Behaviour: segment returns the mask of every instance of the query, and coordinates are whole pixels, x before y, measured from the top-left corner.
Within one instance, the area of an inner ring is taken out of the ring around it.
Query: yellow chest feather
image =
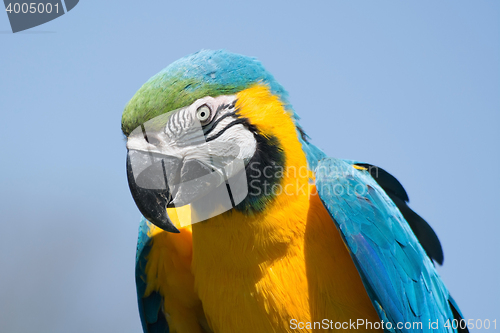
[[[279,200],[267,215],[252,218],[236,212],[219,216],[207,222],[193,225],[193,255],[192,271],[195,277],[195,288],[203,304],[203,308],[209,324],[215,332],[313,332],[306,326],[325,320],[334,322],[355,321],[360,318],[374,322],[379,320],[364,288],[358,273],[331,219],[317,196],[307,193],[292,200]]]

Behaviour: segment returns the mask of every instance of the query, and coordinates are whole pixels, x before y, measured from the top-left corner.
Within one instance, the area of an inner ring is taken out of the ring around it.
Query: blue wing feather
[[[355,169],[352,164],[339,159],[325,158],[318,163],[316,170],[316,183],[320,197],[342,235],[369,295],[381,319],[385,318],[391,322],[395,332],[419,332],[432,331],[429,327],[429,320],[439,322],[439,332],[453,332],[452,328],[445,328],[443,323],[454,318],[454,314],[449,302],[453,302],[444,284],[441,280],[432,263],[398,208],[369,172]],[[423,326],[398,329],[396,323],[416,323],[421,322]],[[392,186],[401,185],[392,182]]]
[[[146,284],[147,280],[146,271],[147,257],[151,248],[151,239],[148,234],[151,226],[150,222],[143,217],[140,222],[136,256],[136,280],[138,303],[139,310],[143,331],[147,333],[169,333],[169,329],[168,324],[162,310],[163,297],[157,292],[150,292],[152,293],[145,298]]]

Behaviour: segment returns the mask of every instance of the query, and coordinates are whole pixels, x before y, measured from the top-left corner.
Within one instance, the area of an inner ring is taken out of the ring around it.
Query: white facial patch
[[[253,132],[245,125],[246,121],[238,117],[235,107],[236,95],[226,95],[215,97],[206,97],[199,99],[189,106],[163,114],[148,121],[136,129],[130,134],[127,144],[129,151],[138,150],[143,154],[130,154],[143,160],[131,161],[134,178],[138,178],[151,189],[157,184],[159,190],[166,189],[171,193],[173,198],[168,207],[182,206],[196,202],[197,206],[208,207],[207,202],[217,210],[207,210],[202,214],[193,214],[190,223],[196,223],[231,209],[242,201],[248,194],[245,166],[256,152],[257,143]],[[165,170],[167,158],[171,165],[178,165],[171,160],[179,160],[179,170]],[[164,176],[164,181],[146,181],[145,176],[161,180]]]

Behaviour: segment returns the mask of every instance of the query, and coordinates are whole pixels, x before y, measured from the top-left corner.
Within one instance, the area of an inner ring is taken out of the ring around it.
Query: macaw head
[[[203,220],[233,208],[252,214],[261,210],[273,197],[272,193],[264,193],[262,187],[279,183],[281,176],[278,169],[291,160],[295,154],[287,154],[287,150],[300,150],[305,137],[296,123],[298,118],[288,103],[286,92],[256,59],[221,50],[213,51],[203,50],[174,62],[147,81],[126,105],[122,118],[122,131],[127,137],[127,173],[130,189],[138,208],[147,219],[164,230],[178,232],[167,214],[166,207],[179,207],[189,204],[196,208],[197,220]]]

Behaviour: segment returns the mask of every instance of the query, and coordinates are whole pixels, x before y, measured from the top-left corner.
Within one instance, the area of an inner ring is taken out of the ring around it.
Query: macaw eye
[[[210,118],[211,112],[210,108],[206,105],[202,105],[197,109],[196,114],[197,117],[200,122],[203,123],[207,121]]]

